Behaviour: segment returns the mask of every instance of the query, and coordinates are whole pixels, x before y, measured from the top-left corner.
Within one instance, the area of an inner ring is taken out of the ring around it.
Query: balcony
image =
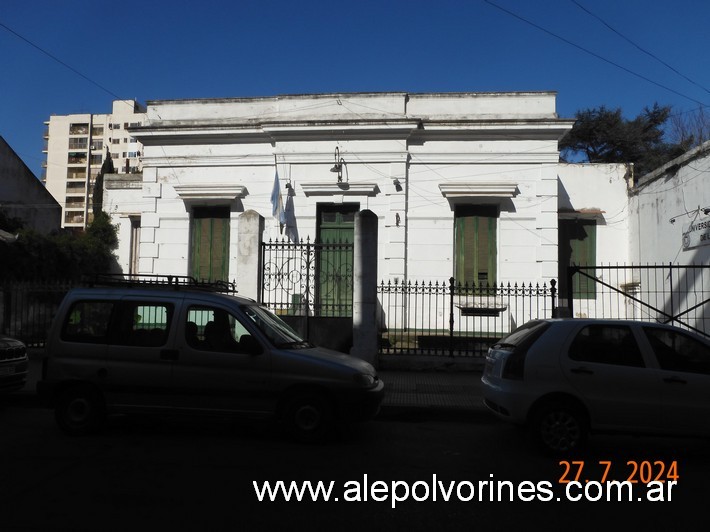
[[[67,212],[65,215],[65,224],[79,224],[84,225],[84,216],[83,212],[79,213],[80,212]]]
[[[69,134],[72,135],[87,135],[89,131],[89,127],[88,123],[70,123]]]
[[[87,154],[79,152],[70,152],[68,155],[68,164],[86,164],[87,160]]]
[[[76,138],[69,138],[69,149],[74,150],[72,149],[77,149],[82,150],[86,149],[88,145],[88,137],[78,137]]]

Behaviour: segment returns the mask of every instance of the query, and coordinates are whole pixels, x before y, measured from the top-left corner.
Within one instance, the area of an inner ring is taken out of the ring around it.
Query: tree
[[[582,110],[576,113],[576,121],[571,131],[560,143],[560,149],[563,160],[570,160],[581,153],[590,163],[634,163],[636,176],[640,176],[650,172],[686,151],[690,146],[686,143],[670,143],[665,140],[664,126],[669,118],[671,110],[670,106],[661,107],[656,103],[650,108],[646,107],[641,114],[632,120],[623,119],[621,109],[610,110],[604,106],[598,108]]]
[[[20,229],[18,240],[10,244],[0,241],[0,255],[4,258],[0,262],[0,278],[7,280],[66,279],[78,280],[81,276],[111,272],[115,263],[114,251],[118,246],[117,228],[111,224],[109,215],[101,210],[96,216],[85,232],[76,232],[65,229],[50,235],[44,235],[28,229]]]
[[[704,111],[704,107],[699,107],[696,111],[673,114],[670,118],[670,124],[668,129],[669,137],[675,142],[679,144],[687,145],[691,148],[697,147],[710,139],[710,115]]]
[[[23,227],[23,221],[19,218],[10,216],[2,210],[0,210],[0,229],[11,233],[15,232]]]

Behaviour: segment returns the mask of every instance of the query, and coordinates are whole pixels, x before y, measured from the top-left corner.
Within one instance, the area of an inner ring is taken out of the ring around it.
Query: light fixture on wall
[[[676,218],[677,218],[684,215],[696,215],[700,212],[702,211],[703,215],[707,215],[706,216],[710,214],[710,207],[706,207],[702,208],[698,206],[698,208],[692,211],[687,211],[683,213],[678,214],[669,219],[669,223],[673,224],[676,222]]]
[[[334,157],[335,157],[335,162],[334,166],[329,170],[332,172],[337,173],[337,181],[342,182],[343,167],[347,164],[345,163],[344,159],[340,157],[339,149],[336,145]]]

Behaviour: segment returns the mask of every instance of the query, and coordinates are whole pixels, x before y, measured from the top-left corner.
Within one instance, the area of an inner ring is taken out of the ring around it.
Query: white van
[[[230,414],[278,418],[285,421],[294,436],[302,440],[320,439],[334,420],[366,420],[376,415],[384,395],[384,385],[371,364],[348,355],[311,345],[273,313],[253,300],[183,284],[173,280],[160,286],[125,283],[119,286],[97,286],[70,290],[60,306],[49,333],[38,393],[55,412],[58,425],[69,434],[84,434],[99,430],[108,414],[145,412],[152,413]]]

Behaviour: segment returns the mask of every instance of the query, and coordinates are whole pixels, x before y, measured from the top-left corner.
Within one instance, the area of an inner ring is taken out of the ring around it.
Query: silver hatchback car
[[[531,320],[489,348],[482,380],[485,405],[500,418],[528,427],[545,450],[556,452],[569,452],[582,446],[590,433],[598,432],[664,435],[710,436],[710,340],[694,333],[671,326],[635,321],[580,319]]]

